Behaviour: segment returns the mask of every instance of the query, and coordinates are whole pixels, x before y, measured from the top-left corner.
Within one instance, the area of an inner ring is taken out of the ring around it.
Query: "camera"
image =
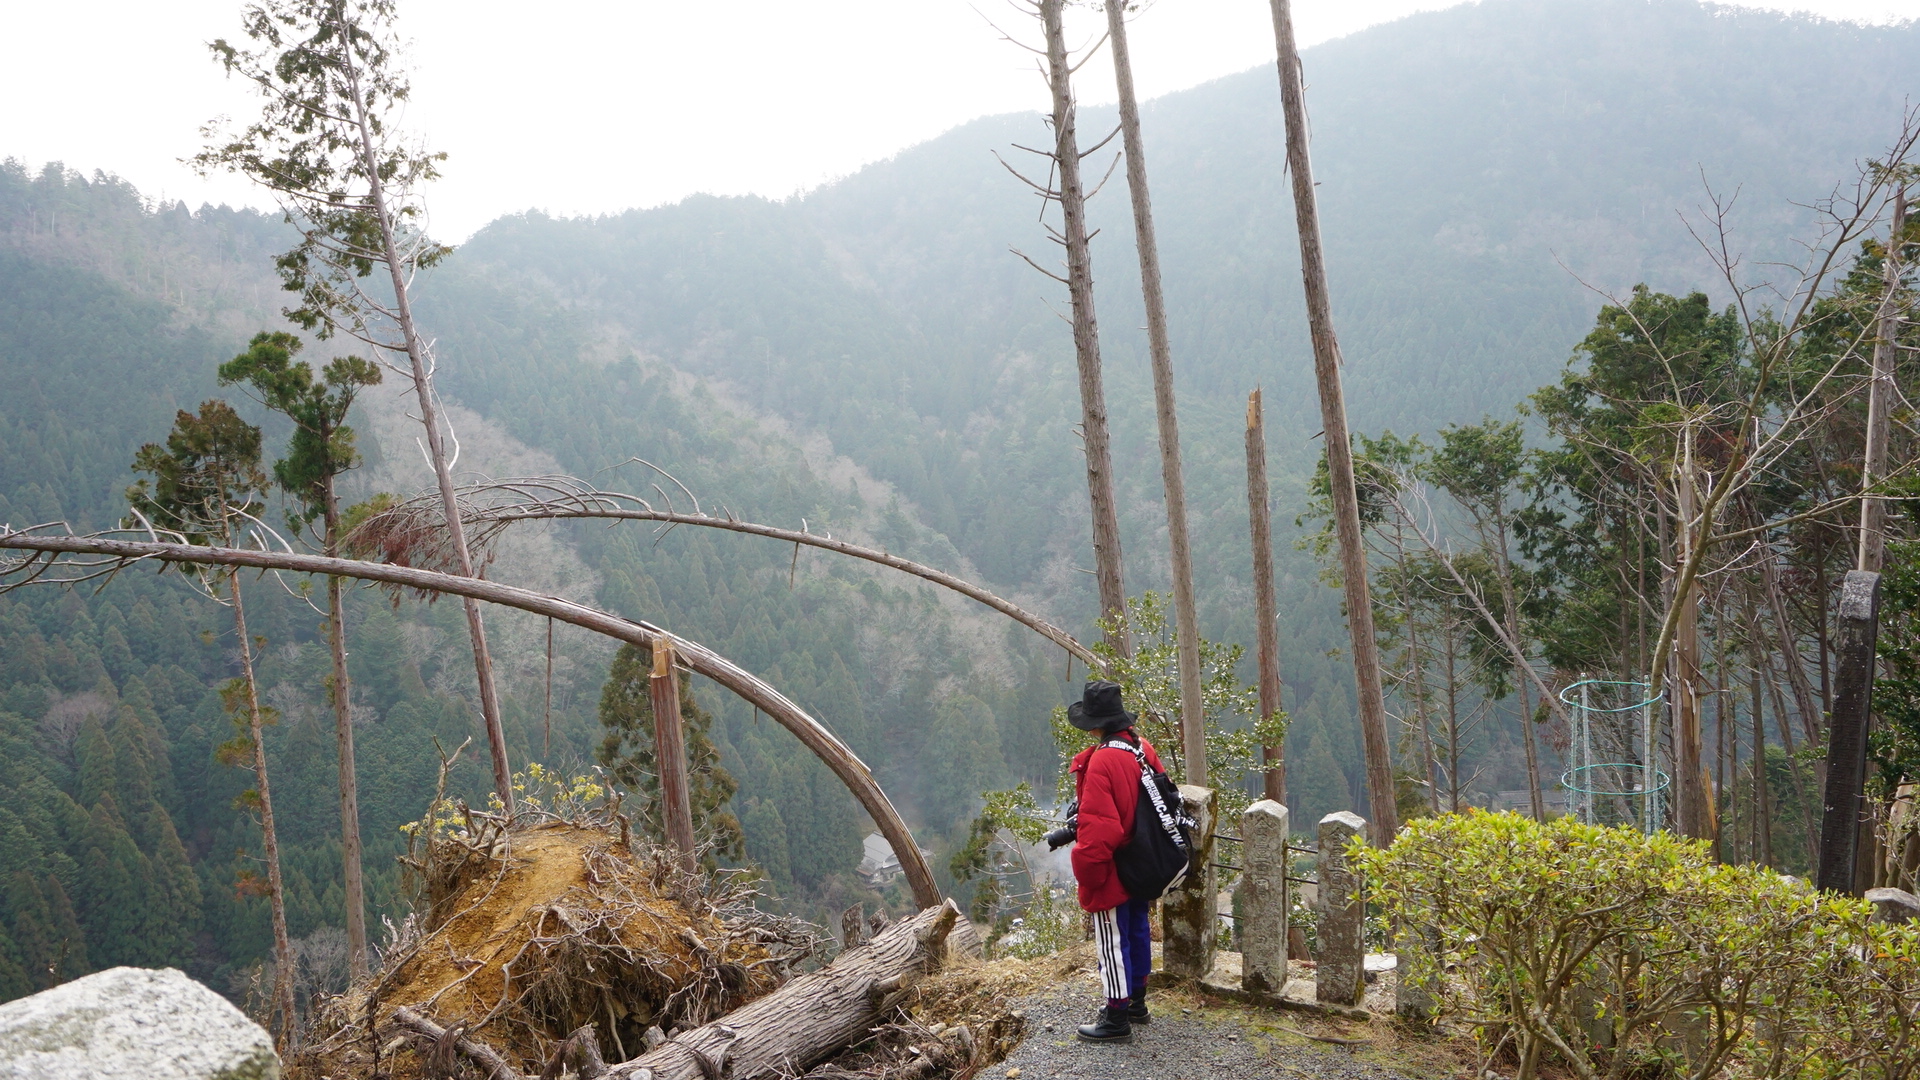
[[[1077,798],[1068,803],[1065,809],[1065,825],[1047,833],[1044,838],[1050,852],[1076,841],[1077,835],[1077,822],[1078,802]]]

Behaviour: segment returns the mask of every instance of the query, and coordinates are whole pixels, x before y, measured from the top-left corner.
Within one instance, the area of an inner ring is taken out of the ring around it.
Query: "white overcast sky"
[[[1035,27],[1004,0],[767,0],[401,0],[402,34],[411,40],[415,93],[407,124],[450,155],[443,180],[426,192],[436,234],[457,242],[500,214],[536,208],[560,215],[594,214],[667,203],[697,192],[784,197],[853,171],[978,116],[1042,107],[1045,96],[1029,55],[1002,39],[994,24],[1031,38]],[[0,0],[0,156],[119,174],[151,197],[262,205],[261,196],[236,179],[200,180],[178,161],[199,149],[199,126],[219,114],[249,118],[254,105],[214,64],[204,43],[238,33],[239,0]],[[1137,17],[1130,36],[1140,92],[1148,98],[1272,61],[1269,5],[1261,0],[1155,0]],[[1452,6],[1445,0],[1295,0],[1296,24],[1304,47],[1419,11]],[[1920,0],[1791,0],[1764,5],[1865,22],[1920,17]],[[1111,100],[1111,70],[1094,63],[1076,81],[1083,102]],[[1073,40],[1092,40],[1099,16],[1081,11]]]

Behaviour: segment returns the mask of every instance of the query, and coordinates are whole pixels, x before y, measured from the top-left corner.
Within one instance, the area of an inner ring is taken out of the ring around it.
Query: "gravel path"
[[[1362,1055],[1341,1047],[1311,1042],[1280,1030],[1282,1026],[1319,1032],[1320,1023],[1305,1016],[1265,1012],[1216,1003],[1208,1004],[1189,994],[1156,991],[1148,1000],[1155,1016],[1150,1024],[1135,1026],[1132,1044],[1096,1045],[1078,1041],[1075,1028],[1093,1019],[1097,983],[1081,974],[1054,990],[1018,1002],[1027,1019],[1027,1039],[1001,1064],[982,1076],[982,1080],[1175,1080],[1270,1080],[1279,1076],[1319,1080],[1419,1080],[1453,1073],[1432,1067],[1440,1063],[1407,1061],[1396,1070],[1367,1062]],[[1376,1032],[1393,1042],[1385,1024],[1350,1023],[1338,1028],[1347,1037],[1374,1038]]]

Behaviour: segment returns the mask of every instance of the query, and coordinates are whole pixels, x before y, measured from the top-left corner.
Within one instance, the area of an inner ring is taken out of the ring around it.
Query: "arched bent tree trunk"
[[[180,543],[117,540],[100,537],[0,532],[0,549],[40,552],[49,558],[14,567],[0,566],[0,576],[23,574],[29,581],[45,574],[46,564],[63,556],[96,556],[130,565],[142,561],[245,567],[347,577],[462,597],[506,606],[563,621],[610,637],[650,648],[660,639],[671,639],[674,651],[690,669],[733,692],[791,731],[834,772],[861,804],[894,849],[920,909],[938,905],[942,898],[929,868],[902,819],[865,764],[827,728],[763,680],[702,645],[642,621],[633,621],[567,600],[489,581],[382,563],[289,553],[199,546]],[[103,564],[90,567],[95,574],[109,572]]]
[[[967,597],[1031,629],[1095,671],[1104,671],[1104,661],[1070,634],[1039,616],[961,577],[881,550],[806,531],[780,528],[730,516],[656,509],[636,495],[592,489],[570,477],[543,476],[505,479],[461,489],[461,519],[471,530],[471,541],[477,551],[491,544],[503,529],[514,523],[548,520],[624,520],[654,522],[671,528],[683,525],[722,530],[820,549],[900,571]],[[387,534],[403,535],[405,544],[416,544],[423,534],[438,534],[437,500],[419,496],[368,519],[345,542],[380,549]],[[485,496],[514,497],[507,501],[481,502]]]

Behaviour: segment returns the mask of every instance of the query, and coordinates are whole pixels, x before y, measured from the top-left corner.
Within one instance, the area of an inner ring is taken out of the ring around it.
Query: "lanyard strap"
[[[1103,748],[1112,748],[1130,751],[1140,764],[1142,785],[1166,833],[1182,848],[1187,847],[1180,826],[1192,827],[1195,823],[1184,813],[1184,806],[1180,806],[1178,815],[1169,810],[1153,778],[1154,774],[1142,749],[1123,740],[1115,739],[1103,744]]]

